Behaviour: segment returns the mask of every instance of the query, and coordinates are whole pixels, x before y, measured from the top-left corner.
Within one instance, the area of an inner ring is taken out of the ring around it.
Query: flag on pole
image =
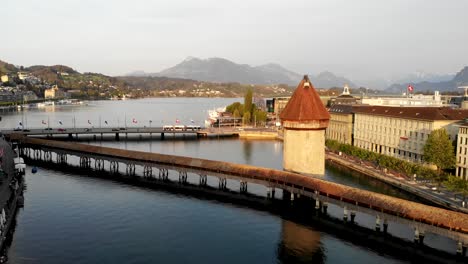
[[[134,117],[132,120],[132,123],[137,123],[138,122]]]
[[[62,125],[63,125],[62,121],[60,120],[59,119],[59,124]]]
[[[92,121],[88,120],[88,124],[91,124],[91,122]]]
[[[190,121],[191,123],[195,123],[195,122],[192,118]]]
[[[46,125],[48,123],[46,121],[42,120],[42,124]]]
[[[19,125],[19,126],[23,126],[22,122],[20,120]]]
[[[407,89],[408,89],[409,92],[412,92],[414,89],[412,85],[408,85]]]
[[[176,119],[176,122],[177,124],[181,122],[180,121],[179,119]]]
[[[108,123],[105,119],[105,124],[108,125]]]

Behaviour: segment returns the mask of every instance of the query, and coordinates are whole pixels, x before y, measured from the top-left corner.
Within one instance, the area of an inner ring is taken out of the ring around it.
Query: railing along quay
[[[297,199],[301,196],[313,199],[316,203],[316,207],[326,211],[329,202],[337,205],[343,208],[343,219],[347,220],[349,216],[353,222],[357,211],[374,216],[376,229],[380,230],[381,223],[385,233],[390,221],[404,224],[414,228],[415,239],[423,239],[426,232],[434,233],[451,238],[457,242],[457,252],[464,255],[468,244],[468,215],[380,194],[358,189],[322,180],[317,178],[284,171],[219,161],[127,150],[73,143],[40,139],[18,136],[17,138],[22,154],[46,161],[53,161],[53,152],[58,163],[67,163],[67,155],[80,156],[80,166],[91,169],[92,159],[94,159],[94,169],[104,170],[104,160],[109,162],[109,170],[115,172],[119,163],[127,164],[126,173],[135,176],[135,165],[143,166],[145,177],[152,177],[152,168],[159,168],[159,177],[166,175],[168,170],[174,170],[179,172],[179,180],[183,182],[186,178],[187,172],[193,172],[200,175],[200,184],[206,183],[206,175],[212,175],[218,177],[220,190],[226,187],[226,179],[236,180],[240,182],[241,193],[247,191],[247,183],[256,183],[267,187],[270,194],[277,188],[290,193],[291,200]]]

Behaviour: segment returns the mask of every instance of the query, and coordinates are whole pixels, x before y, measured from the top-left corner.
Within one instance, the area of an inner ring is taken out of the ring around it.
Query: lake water
[[[25,207],[18,212],[16,229],[8,253],[11,263],[312,263],[401,263],[405,257],[386,255],[348,240],[344,240],[322,228],[295,222],[274,214],[245,207],[123,184],[118,182],[42,168],[34,175],[28,168],[26,176]],[[3,128],[13,128],[21,122],[28,127],[44,127],[43,120],[51,127],[69,127],[92,127],[105,126],[105,121],[111,126],[132,126],[173,124],[177,118],[187,125],[193,120],[201,126],[207,115],[207,110],[227,105],[237,99],[179,98],[165,98],[124,101],[101,101],[91,102],[86,106],[73,106],[53,107],[4,115],[1,124]],[[192,138],[181,139],[168,137],[163,142],[156,136],[154,140],[106,141],[90,141],[86,143],[120,148],[211,159],[281,169],[282,143],[277,141],[226,139],[197,140]],[[352,186],[402,197],[407,197],[393,189],[362,177],[357,178],[337,169],[327,168],[325,179]],[[411,238],[411,231],[402,227],[395,232],[406,233]],[[450,242],[440,238],[434,243],[444,245]],[[370,220],[358,216],[358,221],[365,222]],[[449,244],[448,248],[454,250],[454,246]]]

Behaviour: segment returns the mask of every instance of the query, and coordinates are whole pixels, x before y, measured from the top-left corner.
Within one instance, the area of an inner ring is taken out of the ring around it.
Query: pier
[[[333,204],[343,209],[343,222],[356,221],[361,213],[375,217],[375,232],[386,233],[392,222],[406,225],[411,227],[417,240],[423,242],[425,233],[435,233],[452,239],[458,242],[456,252],[461,255],[465,255],[468,242],[468,215],[387,196],[329,182],[320,179],[283,171],[225,162],[169,155],[117,149],[73,143],[31,138],[18,135],[13,136],[18,142],[22,155],[30,159],[57,164],[73,164],[72,159],[76,160],[79,167],[85,170],[96,171],[106,171],[112,174],[119,174],[123,167],[126,177],[137,179],[142,182],[163,181],[168,181],[169,170],[175,172],[178,176],[178,184],[183,187],[187,182],[188,174],[198,175],[199,188],[206,186],[208,177],[217,181],[219,192],[227,190],[227,181],[236,181],[239,187],[238,191],[239,195],[248,193],[250,183],[265,186],[267,199],[275,199],[275,191],[283,193],[283,198],[293,203],[300,203],[303,199],[314,205],[315,211],[327,214],[328,204]],[[137,166],[143,174],[137,175]]]

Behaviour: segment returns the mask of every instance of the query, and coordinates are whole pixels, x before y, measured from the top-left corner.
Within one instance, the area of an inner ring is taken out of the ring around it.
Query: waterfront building
[[[468,165],[467,161],[468,153],[468,123],[465,122],[459,126],[458,133],[456,151],[456,171],[455,175],[459,177],[468,181]]]
[[[307,74],[299,84],[282,112],[280,116],[284,130],[283,161],[283,167],[285,170],[312,175],[324,175],[325,169],[325,130],[329,124],[330,115],[324,106],[317,92],[310,81]]]
[[[446,129],[451,139],[454,140],[458,132],[458,126],[457,122],[468,118],[468,110],[456,109],[445,107],[399,107],[377,106],[360,106],[353,108],[354,114],[354,145],[358,147],[378,153],[387,155],[410,161],[419,162],[423,162],[423,148],[430,133],[434,130],[441,128]]]
[[[45,90],[44,93],[44,98],[47,99],[60,98],[65,97],[65,96],[64,92],[59,89],[57,85],[55,85],[50,88]]]
[[[385,97],[381,96],[373,97],[375,96],[365,97],[361,99],[362,103],[366,105],[385,106],[390,106],[413,107],[439,107],[448,106],[448,103],[442,100],[442,98],[439,92],[435,90],[434,95],[428,95],[416,94],[408,96],[395,96]]]
[[[353,126],[354,120],[353,105],[341,104],[334,104],[329,109],[330,117],[330,121],[329,125],[326,130],[326,139],[334,140],[341,143],[353,145]]]
[[[2,83],[6,83],[10,80],[9,79],[8,75],[1,75],[0,79]]]

